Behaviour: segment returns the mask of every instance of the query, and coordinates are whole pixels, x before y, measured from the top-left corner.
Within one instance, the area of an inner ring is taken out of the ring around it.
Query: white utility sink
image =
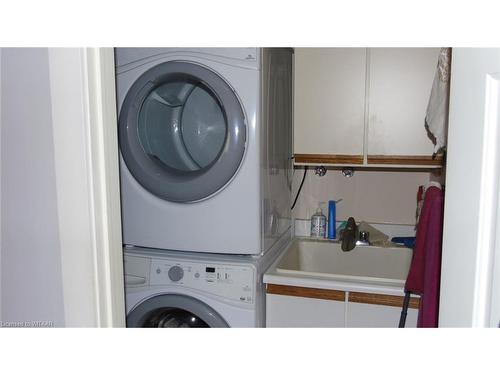
[[[301,239],[295,239],[290,246],[278,264],[276,269],[278,273],[293,275],[300,275],[336,279],[346,281],[355,281],[373,283],[389,283],[403,286],[407,277],[412,255],[412,249],[401,247],[386,248],[371,246],[358,246],[347,252],[341,251],[341,243],[321,240]]]

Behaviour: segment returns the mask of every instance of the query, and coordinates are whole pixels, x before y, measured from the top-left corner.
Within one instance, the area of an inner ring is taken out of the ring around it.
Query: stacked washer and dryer
[[[261,276],[291,239],[292,105],[292,50],[280,48],[117,48],[115,52],[119,132],[122,214],[127,314],[127,326],[134,327],[258,327],[265,325],[265,295]]]

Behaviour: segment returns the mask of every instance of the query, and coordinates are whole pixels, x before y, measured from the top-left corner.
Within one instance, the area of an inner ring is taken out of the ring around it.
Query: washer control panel
[[[228,299],[240,302],[253,303],[255,299],[255,269],[251,266],[228,264],[216,264],[200,262],[180,261],[182,262],[159,259],[153,259],[151,263],[150,274],[150,285],[178,285],[206,292]]]

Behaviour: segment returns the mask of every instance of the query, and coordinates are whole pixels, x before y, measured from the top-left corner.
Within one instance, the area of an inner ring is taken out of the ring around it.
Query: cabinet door
[[[398,307],[358,303],[353,303],[349,302],[347,308],[347,313],[346,326],[350,328],[397,328],[399,323],[402,307]],[[408,310],[405,327],[410,328],[415,328],[417,325],[418,310],[410,308]]]
[[[425,127],[425,120],[426,110],[438,61],[439,48],[370,48],[369,99],[368,149],[368,163],[377,164],[377,156],[391,156],[395,159],[401,158],[401,164],[410,163],[404,161],[404,156],[432,156],[434,145],[428,136]]]
[[[294,110],[294,154],[337,155],[356,155],[362,164],[363,156],[365,99],[366,57],[366,48],[295,48]]]
[[[272,294],[267,294],[266,299],[266,327],[345,327],[345,301],[339,301],[280,295]]]
[[[403,295],[399,296],[369,293],[349,292],[346,313],[346,327],[363,327],[368,328],[389,327],[397,328],[399,323],[403,302]],[[405,327],[411,328],[416,327],[417,323],[419,300],[417,297],[410,298]]]

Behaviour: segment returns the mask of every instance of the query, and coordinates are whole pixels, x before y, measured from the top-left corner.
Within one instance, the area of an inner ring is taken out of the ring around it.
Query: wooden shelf
[[[433,160],[432,156],[418,156],[396,155],[368,155],[367,160],[368,165],[373,164],[384,164],[411,165],[434,166],[442,166],[443,162],[443,157],[440,155],[436,156]]]
[[[295,154],[294,159],[295,165],[312,165],[335,166],[359,166],[365,168],[430,168],[434,169],[443,167],[444,159],[442,155],[438,155],[433,160],[432,156],[394,155],[367,155],[367,163],[364,163],[364,159],[363,155],[345,155],[323,154]]]
[[[295,154],[295,163],[303,163],[318,164],[322,165],[325,164],[337,164],[356,165],[363,164],[363,155],[343,155],[321,154]]]

